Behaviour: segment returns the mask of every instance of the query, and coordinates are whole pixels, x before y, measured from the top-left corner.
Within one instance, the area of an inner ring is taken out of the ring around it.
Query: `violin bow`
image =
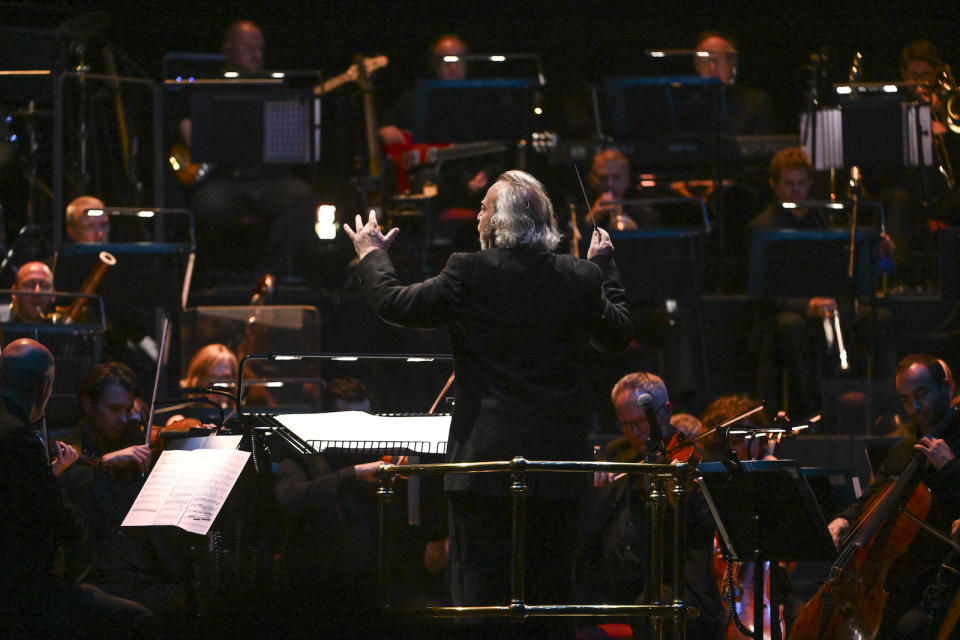
[[[160,375],[166,350],[170,322],[168,314],[164,314],[161,336],[161,340],[157,358],[157,364],[155,372],[154,384],[148,419],[145,431],[145,445],[149,447],[150,443],[151,430],[155,414],[156,405],[159,385]]]

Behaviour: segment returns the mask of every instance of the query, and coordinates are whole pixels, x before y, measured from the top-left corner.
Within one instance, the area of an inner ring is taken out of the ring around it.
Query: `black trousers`
[[[91,585],[77,584],[51,576],[40,576],[13,584],[2,596],[0,619],[0,636],[7,638],[71,638],[90,639],[94,638],[115,639],[127,638],[145,640],[154,637],[157,632],[155,620],[151,612],[141,604],[110,595]]]

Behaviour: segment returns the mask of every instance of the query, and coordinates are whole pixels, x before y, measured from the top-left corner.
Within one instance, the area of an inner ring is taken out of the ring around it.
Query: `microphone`
[[[653,461],[656,457],[657,453],[663,452],[663,435],[653,407],[654,400],[651,394],[645,392],[638,394],[637,401],[638,406],[643,411],[649,426],[649,432],[647,440],[647,446],[646,457],[648,462]]]

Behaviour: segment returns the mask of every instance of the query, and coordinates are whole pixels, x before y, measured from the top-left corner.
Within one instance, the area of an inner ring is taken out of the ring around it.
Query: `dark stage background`
[[[740,62],[738,82],[767,90],[775,99],[779,127],[785,131],[796,130],[796,114],[802,109],[807,73],[803,69],[811,53],[829,46],[833,81],[843,80],[855,50],[864,53],[864,80],[885,80],[897,77],[897,57],[904,43],[923,36],[935,41],[947,61],[956,61],[960,7],[956,3],[870,2],[579,2],[489,1],[484,3],[429,0],[417,2],[194,2],[168,1],[37,3],[0,2],[0,24],[52,28],[69,21],[93,29],[117,46],[143,73],[159,78],[161,57],[168,51],[218,51],[224,25],[243,17],[260,24],[266,39],[265,61],[269,68],[318,69],[331,76],[348,67],[354,54],[386,54],[392,62],[377,78],[379,96],[383,105],[427,70],[426,48],[437,35],[450,31],[460,34],[476,52],[539,52],[543,57],[548,82],[560,86],[599,81],[607,75],[642,75],[664,71],[688,71],[660,62],[652,65],[642,54],[645,48],[690,47],[697,32],[709,28],[727,31],[739,40]]]

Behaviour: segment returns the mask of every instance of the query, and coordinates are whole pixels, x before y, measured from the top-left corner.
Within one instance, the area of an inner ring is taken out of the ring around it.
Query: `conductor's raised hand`
[[[343,227],[348,236],[352,241],[359,258],[363,259],[368,253],[377,249],[388,249],[399,233],[399,228],[392,228],[385,236],[379,229],[375,213],[371,211],[365,226],[360,215],[356,215],[355,232],[348,224],[344,223]]]
[[[589,260],[598,255],[612,255],[614,251],[613,245],[609,235],[604,229],[598,227],[592,232],[591,241],[587,256]]]

